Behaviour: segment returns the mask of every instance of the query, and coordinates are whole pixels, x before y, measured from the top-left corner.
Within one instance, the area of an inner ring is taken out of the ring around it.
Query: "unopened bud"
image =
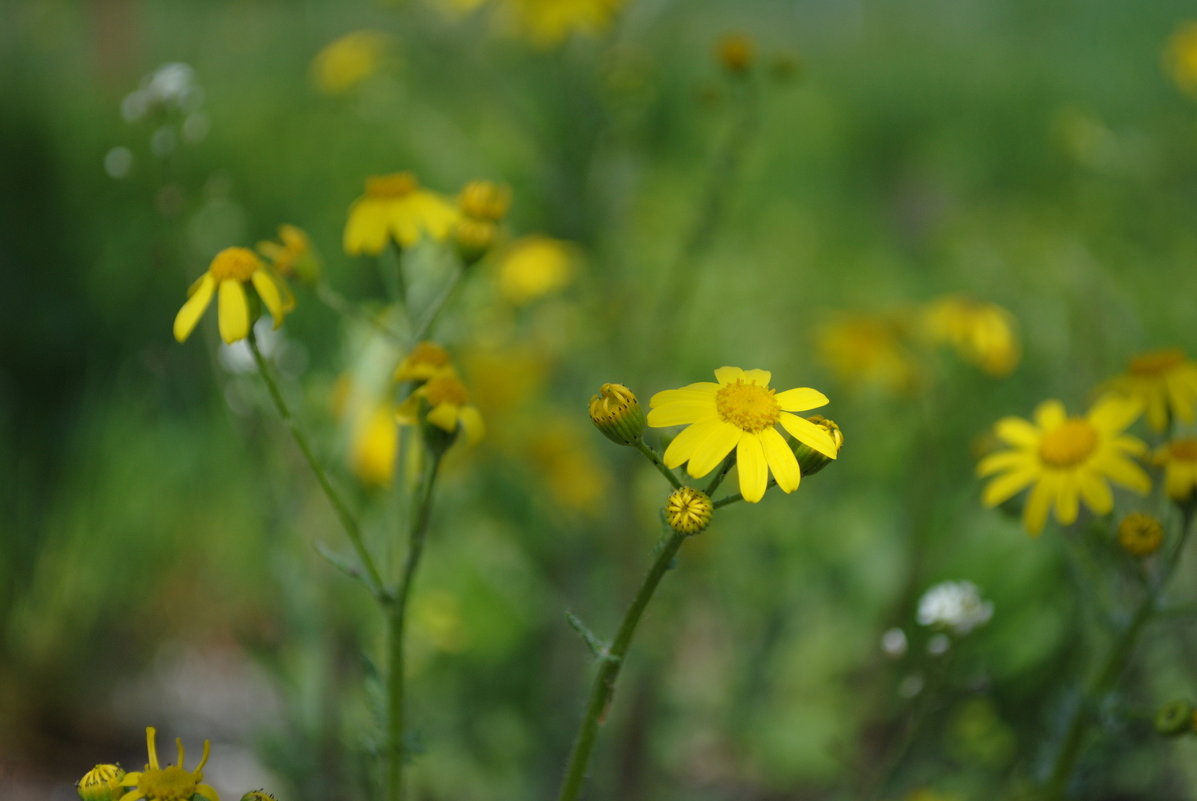
[[[833,460],[802,442],[796,442],[794,452],[799,464],[801,474],[805,477],[817,473]],[[839,426],[833,421],[820,415],[813,415],[805,418],[828,434],[835,446],[837,455],[842,448],[844,438]]]
[[[1178,736],[1193,730],[1194,707],[1192,703],[1186,699],[1177,699],[1164,704],[1157,712],[1154,719],[1154,726],[1157,733],[1166,736]]]
[[[116,801],[128,791],[127,787],[122,787],[120,783],[126,772],[116,764],[101,764],[96,766],[82,777],[75,786],[81,801]]]
[[[1117,537],[1120,547],[1130,555],[1141,558],[1148,556],[1156,552],[1163,542],[1163,529],[1160,520],[1150,515],[1136,512],[1125,516],[1119,524],[1117,531]]]
[[[704,493],[689,487],[683,487],[670,494],[664,509],[665,520],[674,531],[688,535],[700,533],[707,527],[711,519],[714,509],[711,499]]]
[[[646,416],[638,400],[632,391],[622,384],[607,383],[601,386],[598,394],[592,397],[589,403],[589,414],[596,427],[609,439],[621,445],[629,445],[639,440],[646,426]]]

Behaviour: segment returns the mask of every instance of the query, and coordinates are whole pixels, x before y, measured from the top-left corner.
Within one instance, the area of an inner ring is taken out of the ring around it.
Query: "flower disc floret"
[[[1004,502],[1029,486],[1031,490],[1023,511],[1024,528],[1033,535],[1040,534],[1052,507],[1059,524],[1068,525],[1077,520],[1080,500],[1095,514],[1106,515],[1114,509],[1110,482],[1144,495],[1150,487],[1150,479],[1133,459],[1147,451],[1143,441],[1122,433],[1140,414],[1141,406],[1133,401],[1108,395],[1097,402],[1085,417],[1069,418],[1061,402],[1050,399],[1036,409],[1033,422],[1015,417],[1002,418],[995,426],[995,435],[1011,448],[987,455],[978,465],[978,476],[993,477],[982,493],[983,505],[992,507]]]
[[[779,424],[790,435],[831,459],[836,459],[837,449],[827,431],[793,413],[824,406],[828,401],[825,395],[811,388],[797,388],[778,393],[769,387],[772,375],[766,370],[746,370],[736,367],[722,367],[715,371],[717,382],[698,382],[679,389],[661,391],[651,398],[647,424],[654,427],[689,426],[674,438],[663,455],[663,462],[672,469],[688,462],[688,473],[695,478],[708,474],[734,451],[742,497],[749,502],[757,502],[763,497],[771,474],[780,488],[788,494],[798,488],[802,474],[793,450],[775,426]]]
[[[202,769],[208,760],[210,752],[210,743],[205,739],[201,759],[192,772],[183,768],[184,750],[181,739],[176,739],[178,763],[161,768],[156,751],[156,729],[147,726],[147,748],[149,761],[144,770],[125,774],[120,785],[132,788],[121,797],[120,801],[190,801],[197,795],[210,801],[220,801],[214,788],[202,783]]]
[[[412,173],[405,171],[381,176],[372,176],[367,178],[365,184],[366,197],[380,199],[386,199],[401,198],[411,194],[419,188],[419,182]]]

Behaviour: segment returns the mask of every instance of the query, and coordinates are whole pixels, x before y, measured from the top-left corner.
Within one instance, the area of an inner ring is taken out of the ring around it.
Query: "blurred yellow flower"
[[[945,295],[932,301],[923,309],[922,322],[926,334],[932,341],[952,346],[963,359],[978,366],[991,375],[1000,377],[1009,374],[1018,363],[1020,353],[1013,316],[1003,307],[960,295]]]
[[[520,238],[510,244],[500,257],[498,267],[498,289],[501,296],[514,305],[522,305],[559,291],[569,285],[575,272],[578,259],[576,247],[568,242],[539,235],[533,235]]]
[[[395,370],[394,380],[398,382],[407,381],[425,381],[450,366],[450,358],[448,353],[443,347],[436,343],[428,341],[422,341],[416,344]]]
[[[362,30],[349,33],[334,40],[317,53],[311,64],[311,77],[316,87],[326,94],[334,95],[348,91],[379,70],[390,47],[391,41],[387,34],[374,30]]]
[[[459,208],[464,215],[483,220],[500,221],[506,214],[511,204],[511,191],[509,187],[488,181],[476,180],[468,183],[459,194],[458,199]]]
[[[734,75],[744,74],[751,67],[754,60],[756,49],[756,43],[752,38],[742,33],[730,33],[722,36],[717,42],[715,48],[715,55],[718,62],[730,73]]]
[[[796,439],[831,459],[837,457],[837,447],[827,431],[793,413],[820,407],[828,403],[826,396],[811,388],[796,388],[778,394],[769,386],[772,376],[769,371],[724,366],[715,371],[717,382],[698,382],[679,389],[660,391],[650,399],[651,410],[646,421],[652,427],[689,426],[674,438],[663,455],[664,464],[673,469],[688,461],[688,473],[695,478],[702,477],[718,466],[728,454],[735,451],[741,494],[746,501],[758,502],[766,492],[770,471],[783,492],[790,493],[798,488],[801,477],[799,465],[791,447],[775,427],[778,423]]]
[[[1153,516],[1137,512],[1133,512],[1125,516],[1119,523],[1116,534],[1119,545],[1130,555],[1138,557],[1146,557],[1156,552],[1163,542],[1164,536],[1162,524],[1159,519]]]
[[[552,500],[560,507],[585,514],[597,514],[603,507],[604,498],[608,497],[610,480],[605,467],[595,456],[585,429],[575,420],[553,416],[538,419],[524,442],[527,452]]]
[[[365,486],[389,487],[393,479],[398,448],[397,429],[393,406],[384,402],[367,413],[359,415],[352,429],[349,456],[351,470]]]
[[[426,382],[416,389],[398,409],[396,416],[401,425],[417,425],[424,420],[454,437],[459,431],[465,433],[468,444],[474,445],[482,438],[485,429],[482,417],[478,409],[469,403],[469,393],[451,368],[447,368],[431,376]]]
[[[819,360],[833,371],[839,380],[848,386],[874,385],[891,392],[912,392],[918,381],[917,362],[907,346],[906,326],[899,319],[886,315],[855,314],[843,316],[817,327],[815,347]]]
[[[282,279],[273,274],[253,251],[240,247],[231,247],[223,250],[214,258],[207,271],[188,290],[189,298],[180,309],[175,318],[173,332],[177,342],[183,342],[188,338],[212,299],[214,293],[219,287],[218,316],[219,330],[224,343],[229,344],[247,337],[252,323],[246,285],[250,284],[272,315],[276,329],[282,324],[285,314],[294,308],[295,300],[291,290]]]
[[[1164,484],[1167,495],[1176,502],[1184,502],[1194,496],[1194,492],[1197,488],[1197,438],[1184,437],[1175,439],[1158,448],[1154,455],[1154,462],[1164,467]]]
[[[164,768],[160,767],[156,749],[156,729],[147,726],[147,746],[149,762],[144,770],[127,773],[121,780],[121,786],[133,788],[123,795],[119,801],[191,801],[196,796],[213,801],[219,801],[219,796],[211,786],[202,783],[202,769],[208,760],[210,751],[210,743],[205,739],[201,759],[193,771],[184,770],[184,749],[180,738],[176,740],[178,759],[176,764],[169,764]]]
[[[1165,65],[1176,84],[1181,90],[1193,94],[1197,94],[1197,20],[1183,22],[1171,36],[1168,42],[1164,56]]]
[[[258,243],[257,249],[260,254],[271,261],[271,267],[277,274],[286,278],[298,277],[301,281],[310,283],[316,280],[319,274],[319,263],[307,233],[294,225],[282,224],[278,228],[280,242],[264,241]]]
[[[1077,520],[1079,498],[1095,514],[1104,515],[1113,510],[1113,497],[1108,482],[1116,483],[1141,494],[1150,490],[1150,478],[1130,457],[1142,455],[1147,447],[1140,439],[1121,433],[1141,414],[1138,402],[1108,395],[1097,402],[1085,417],[1069,417],[1060,401],[1048,400],[1038,406],[1034,414],[1034,423],[1018,417],[1005,417],[995,424],[995,435],[1013,448],[991,454],[980,461],[977,470],[979,477],[994,477],[983,491],[982,502],[987,507],[993,507],[1007,500],[1028,486],[1033,485],[1023,513],[1023,525],[1030,534],[1038,535],[1044,527],[1050,506],[1054,505],[1056,520],[1064,526]]]
[[[1173,419],[1193,423],[1197,397],[1197,364],[1189,360],[1180,348],[1168,348],[1145,353],[1131,359],[1126,373],[1109,381],[1106,386],[1107,390],[1138,400],[1143,404],[1149,425],[1156,431],[1163,431]]]
[[[609,29],[616,15],[627,0],[502,0],[502,6],[514,23],[518,31],[534,46],[547,49],[560,46],[572,34],[600,35]]]
[[[382,252],[390,239],[404,247],[412,247],[424,236],[441,239],[447,236],[458,217],[458,211],[452,203],[437,193],[421,188],[416,178],[409,171],[367,178],[365,194],[354,201],[349,210],[343,241],[344,251],[350,255],[366,254],[376,255]]]

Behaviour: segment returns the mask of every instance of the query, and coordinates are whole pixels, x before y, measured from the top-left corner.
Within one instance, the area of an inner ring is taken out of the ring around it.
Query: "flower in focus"
[[[263,241],[258,243],[257,249],[260,254],[270,260],[273,271],[284,278],[296,277],[306,283],[312,283],[318,278],[320,270],[319,261],[312,247],[311,240],[305,231],[293,225],[283,224],[279,226],[279,242]]]
[[[521,237],[508,246],[500,259],[498,267],[498,292],[513,305],[523,305],[560,290],[569,284],[573,277],[578,259],[576,248],[567,242],[540,235]]]
[[[1179,26],[1169,39],[1164,57],[1165,65],[1177,86],[1183,91],[1197,95],[1197,21],[1187,21]]]
[[[715,371],[717,382],[698,382],[679,389],[660,391],[651,398],[648,424],[653,427],[688,426],[672,440],[662,458],[671,469],[687,462],[689,475],[701,478],[719,465],[730,453],[735,452],[741,493],[746,501],[758,502],[767,488],[770,471],[783,492],[789,493],[798,488],[801,477],[799,464],[791,447],[775,427],[778,423],[796,439],[831,459],[837,457],[837,447],[827,431],[793,413],[824,406],[829,400],[821,393],[809,388],[798,388],[779,393],[769,387],[772,375],[767,371],[724,366]]]
[[[922,319],[925,332],[932,341],[951,345],[964,360],[977,365],[988,374],[999,377],[1009,374],[1019,361],[1019,347],[1012,315],[1003,307],[959,295],[947,295],[934,300],[924,308]]]
[[[980,477],[994,477],[983,491],[982,502],[987,507],[995,507],[1028,486],[1032,488],[1023,513],[1023,525],[1030,534],[1037,535],[1042,531],[1050,507],[1054,505],[1056,520],[1064,526],[1077,520],[1079,498],[1094,514],[1105,515],[1113,509],[1113,497],[1108,481],[1142,494],[1150,489],[1149,477],[1130,457],[1143,454],[1147,447],[1140,439],[1121,433],[1139,416],[1141,407],[1136,402],[1108,395],[1097,402],[1085,417],[1069,417],[1060,401],[1046,400],[1035,410],[1033,423],[1022,418],[1007,417],[996,422],[995,431],[998,438],[1013,448],[988,455],[980,461],[977,471]]]
[[[1127,515],[1121,520],[1117,529],[1117,539],[1119,544],[1128,554],[1138,557],[1148,556],[1157,551],[1162,543],[1164,537],[1162,524],[1159,519],[1150,515],[1136,512]]]
[[[588,409],[591,420],[603,435],[620,445],[630,445],[640,439],[645,426],[645,416],[637,397],[625,386],[620,384],[606,383],[600,387],[599,393],[591,398]]]
[[[1197,438],[1185,437],[1175,439],[1157,449],[1153,460],[1164,468],[1164,484],[1167,495],[1174,501],[1183,502],[1192,498],[1197,487]]]
[[[452,203],[437,193],[421,188],[416,178],[409,171],[366,178],[365,193],[351,204],[343,237],[344,251],[350,255],[376,255],[382,252],[390,239],[405,247],[411,247],[426,236],[441,240],[448,235],[457,219],[458,212]]]
[[[180,738],[176,740],[178,763],[161,768],[156,751],[156,729],[147,726],[147,746],[149,762],[144,770],[127,773],[121,780],[121,786],[133,788],[123,795],[119,801],[190,801],[197,795],[209,801],[219,801],[219,797],[212,787],[202,783],[202,769],[208,760],[210,751],[210,742],[205,739],[201,759],[192,772],[184,769],[184,749]]]
[[[229,247],[217,254],[205,274],[188,289],[189,298],[176,315],[173,330],[177,342],[185,341],[210,303],[214,292],[219,288],[218,319],[221,338],[227,344],[246,338],[250,332],[251,314],[247,285],[252,285],[252,289],[271,313],[276,330],[282,323],[285,315],[295,307],[295,297],[285,282],[268,269],[257,255],[247,248]]]
[[[993,612],[993,602],[983,600],[976,585],[969,581],[946,581],[937,584],[928,589],[919,600],[916,618],[921,625],[946,629],[958,636],[966,635],[976,628],[985,624],[991,619]]]
[[[709,525],[714,509],[711,499],[704,493],[689,487],[680,487],[668,497],[664,510],[665,520],[674,531],[685,534],[696,534],[702,532]]]
[[[119,765],[111,764],[99,764],[89,771],[76,783],[76,789],[81,801],[117,801],[125,792],[121,784],[125,772]]]
[[[470,404],[468,391],[450,367],[434,374],[415,390],[399,408],[396,416],[401,425],[415,425],[426,422],[449,435],[451,440],[460,431],[465,433],[468,444],[475,445],[484,435],[484,424],[480,413],[477,408]]]
[[[900,319],[886,315],[857,314],[844,316],[818,327],[816,334],[816,351],[821,362],[828,366],[842,383],[849,386],[874,385],[891,392],[910,393],[918,383],[918,369],[916,360],[907,347],[906,327]]]
[[[390,47],[390,38],[383,32],[372,30],[361,30],[349,33],[334,40],[317,53],[311,64],[311,78],[318,89],[326,94],[333,95],[344,93],[356,86],[379,70]]]
[[[573,33],[598,35],[606,31],[611,25],[615,16],[626,0],[504,0],[503,7],[519,32],[534,46],[546,49],[558,47]]]
[[[1136,399],[1143,404],[1149,424],[1154,431],[1163,431],[1171,420],[1194,422],[1194,412],[1197,405],[1197,364],[1189,360],[1180,348],[1166,348],[1142,354],[1131,359],[1127,372],[1109,381],[1106,388],[1110,391]]]

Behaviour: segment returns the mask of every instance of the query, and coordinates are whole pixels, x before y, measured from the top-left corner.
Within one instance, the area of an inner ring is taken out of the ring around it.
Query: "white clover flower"
[[[976,585],[969,581],[946,581],[935,585],[926,591],[919,601],[917,619],[920,625],[946,629],[958,636],[966,635],[974,629],[987,623],[993,615],[993,602],[983,600]]]

